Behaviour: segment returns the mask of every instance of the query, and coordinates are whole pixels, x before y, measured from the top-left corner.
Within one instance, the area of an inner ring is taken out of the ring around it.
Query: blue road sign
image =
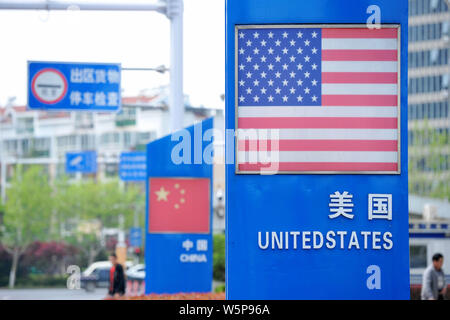
[[[142,241],[142,229],[138,227],[131,227],[129,233],[129,242],[130,246],[135,247],[141,247]]]
[[[306,1],[274,0],[226,0],[226,129],[254,130],[250,143],[226,137],[226,154],[236,156],[236,163],[226,163],[227,256],[226,261],[226,293],[228,299],[409,299],[409,289],[407,121],[407,53],[408,5],[406,0],[386,1],[353,0],[343,1],[324,0]],[[381,19],[381,29],[370,29],[367,24],[377,20],[377,11]],[[261,134],[266,129],[276,129],[276,138]],[[268,155],[266,163],[258,158],[264,151]],[[269,171],[267,164],[275,165]]]
[[[94,151],[85,151],[83,152],[70,152],[66,153],[66,173],[75,173],[79,172],[84,173],[97,173],[97,153]]]
[[[146,181],[146,152],[122,152],[120,156],[119,171],[119,175],[121,180],[126,181]]]
[[[146,293],[210,292],[212,283],[212,216],[212,203],[211,192],[213,184],[212,177],[212,165],[204,162],[194,161],[195,152],[181,151],[180,144],[193,150],[195,142],[201,158],[211,141],[202,140],[204,132],[213,127],[213,119],[211,118],[202,122],[147,144],[147,177],[146,190],[147,194],[146,205],[147,206],[145,259],[146,269]],[[183,159],[180,163],[176,158],[180,153]],[[189,187],[184,189],[184,183]]]
[[[65,110],[104,111],[118,111],[121,106],[121,65],[108,63],[80,63],[58,62],[48,62],[28,61],[28,109]]]

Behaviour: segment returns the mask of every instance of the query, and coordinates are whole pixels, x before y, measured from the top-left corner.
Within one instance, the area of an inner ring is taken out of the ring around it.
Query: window
[[[441,23],[441,32],[442,34],[440,36],[444,35],[448,35],[449,33],[449,22],[447,21],[445,21]]]
[[[426,245],[411,245],[410,248],[410,268],[426,268],[427,266],[427,249]]]
[[[117,144],[119,143],[120,139],[120,134],[117,132],[110,132],[106,133],[103,133],[100,137],[100,142],[102,145]]]
[[[33,122],[33,118],[18,118],[17,120],[16,133],[19,134],[33,133],[34,131]]]
[[[124,126],[135,125],[136,123],[136,109],[134,108],[130,108],[124,107],[116,116],[116,126]]]
[[[98,280],[101,281],[109,281],[110,271],[110,269],[100,269],[98,273]]]
[[[83,128],[85,129],[94,127],[94,123],[93,114],[89,112],[76,112],[75,115],[75,124],[76,128]]]
[[[441,88],[438,89],[444,88],[442,89],[448,89],[449,85],[449,76],[448,74],[444,74],[442,77]]]
[[[118,175],[118,164],[116,163],[106,163],[105,166],[105,176],[108,177],[117,177]]]
[[[81,149],[84,150],[88,150],[95,149],[95,136],[93,135],[83,134],[85,135],[81,135]]]
[[[430,3],[430,8],[432,12],[435,12],[437,10],[440,0],[431,0]]]

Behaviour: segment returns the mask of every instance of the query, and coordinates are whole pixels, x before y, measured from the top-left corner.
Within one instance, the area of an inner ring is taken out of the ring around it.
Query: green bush
[[[225,281],[225,234],[215,234],[213,237],[213,243],[214,247],[213,252],[213,276],[214,280],[219,281]]]
[[[225,292],[225,284],[220,284],[222,285],[218,285],[215,289],[214,291],[217,293]]]

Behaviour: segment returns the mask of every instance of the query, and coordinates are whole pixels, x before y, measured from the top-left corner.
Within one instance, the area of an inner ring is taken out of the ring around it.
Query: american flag
[[[345,28],[271,27],[245,27],[237,29],[237,97],[237,172],[252,173],[264,170],[283,172],[328,172],[397,173],[399,168],[398,94],[398,28],[371,29],[358,27]],[[277,129],[278,137],[274,137],[268,129]]]

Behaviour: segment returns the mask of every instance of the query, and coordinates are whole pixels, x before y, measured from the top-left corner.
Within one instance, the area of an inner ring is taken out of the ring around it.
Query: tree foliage
[[[3,220],[0,213],[0,222],[1,227],[0,240],[1,244],[12,257],[12,266],[10,274],[10,286],[14,285],[15,275],[20,257],[31,243],[35,241],[48,242],[54,241],[63,242],[76,247],[86,256],[88,262],[93,262],[104,247],[101,237],[101,229],[106,228],[119,228],[119,216],[124,216],[122,227],[126,229],[133,225],[135,213],[140,227],[144,224],[145,195],[137,185],[122,186],[117,179],[106,182],[97,182],[93,179],[81,181],[70,181],[67,177],[63,177],[51,183],[49,178],[40,166],[29,166],[26,171],[21,166],[17,166],[9,188],[7,190],[7,198],[4,208]],[[0,203],[0,212],[2,208]]]
[[[12,247],[19,247],[25,250],[24,247],[35,240],[39,240],[43,241],[48,240],[48,235],[50,216],[52,205],[51,188],[48,182],[48,178],[40,167],[35,166],[31,167],[27,170],[23,170],[22,166],[18,166],[12,179],[10,188],[7,189],[7,200],[5,204],[5,211],[3,219],[5,230],[2,239],[3,244]]]
[[[450,200],[450,177],[448,174],[449,168],[448,166],[450,146],[449,145],[450,139],[448,135],[445,131],[440,132],[430,126],[426,120],[421,126],[416,125],[410,129],[409,154],[409,190],[411,193],[423,196],[446,199]]]

